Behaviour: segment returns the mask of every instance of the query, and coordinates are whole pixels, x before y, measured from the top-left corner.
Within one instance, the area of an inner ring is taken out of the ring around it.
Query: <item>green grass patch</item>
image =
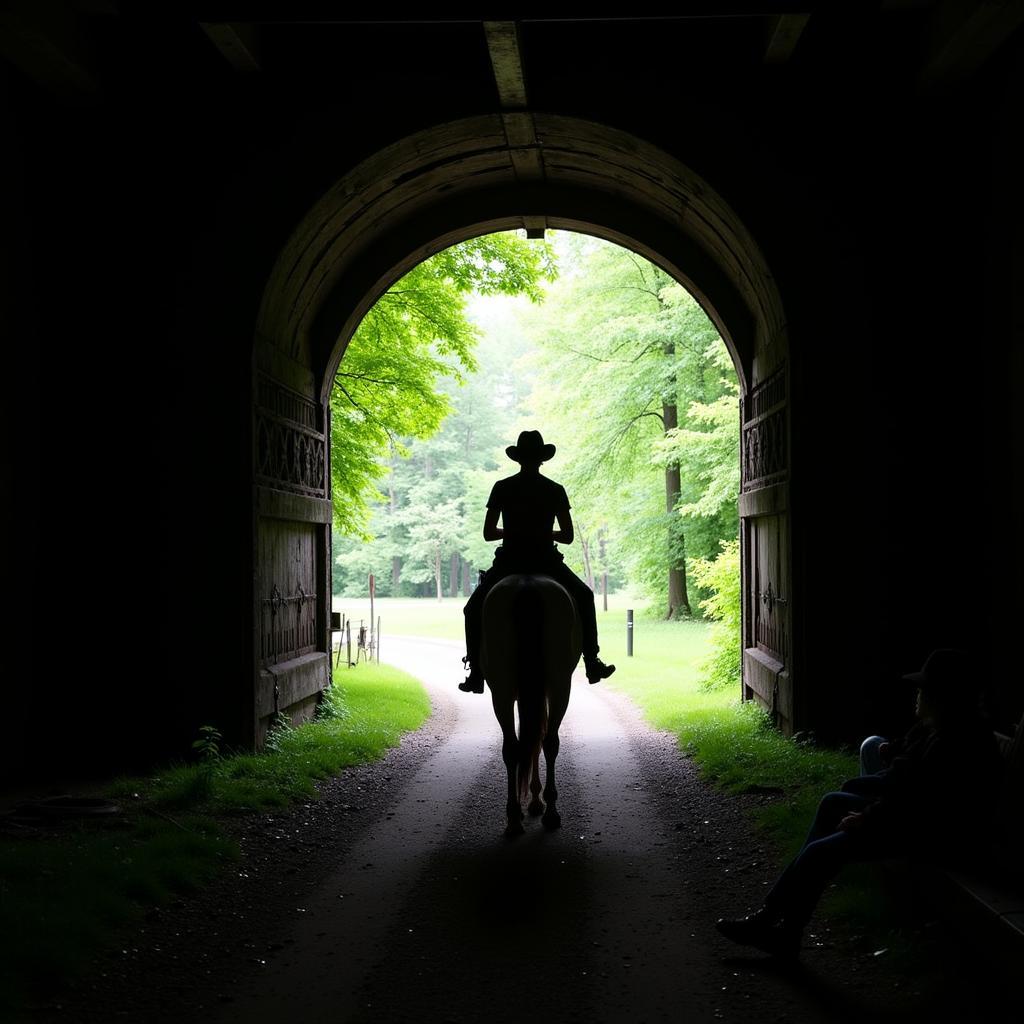
[[[272,752],[212,758],[200,764],[178,764],[145,778],[120,779],[104,794],[120,803],[125,813],[113,820],[62,827],[59,833],[0,840],[0,1008],[13,1009],[73,979],[96,950],[175,895],[194,891],[238,857],[237,846],[225,834],[222,822],[227,816],[283,806],[315,796],[315,782],[355,764],[377,759],[406,732],[420,727],[430,714],[429,698],[417,680],[386,665],[362,664],[356,669],[339,668],[317,721],[276,732]]]
[[[798,852],[822,795],[858,772],[855,754],[796,743],[775,731],[766,716],[752,703],[740,703],[738,688],[708,691],[702,687],[699,666],[706,656],[710,625],[701,621],[661,622],[638,617],[634,627],[634,657],[625,657],[625,622],[612,612],[599,616],[602,657],[617,664],[617,673],[604,684],[632,698],[653,726],[675,733],[681,749],[693,758],[705,778],[729,792],[778,791],[778,796],[758,809],[754,823],[784,862]],[[917,906],[873,865],[852,865],[844,870],[837,885],[826,893],[821,911],[849,937],[858,935],[864,950],[886,948],[888,956],[910,974],[925,966],[916,938],[920,925]]]

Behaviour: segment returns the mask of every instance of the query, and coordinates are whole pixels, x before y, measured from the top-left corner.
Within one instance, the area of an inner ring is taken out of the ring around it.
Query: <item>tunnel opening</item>
[[[316,440],[326,464],[329,396],[348,344],[369,310],[406,273],[429,257],[465,240],[516,229],[535,236],[549,230],[579,233],[613,243],[651,262],[692,295],[729,349],[740,392],[740,536],[743,694],[768,708],[783,731],[793,732],[807,713],[793,684],[791,557],[789,539],[789,378],[786,327],[778,292],[755,242],[726,203],[693,173],[654,147],[607,127],[560,117],[534,115],[535,138],[529,149],[544,165],[540,178],[522,174],[500,118],[476,118],[432,130],[399,142],[349,173],[309,213],[280,254],[263,297],[254,352],[257,432],[261,421],[260,389],[282,388],[300,401],[320,426]],[[267,716],[302,691],[310,708],[330,676],[330,501],[327,465],[299,520],[281,499],[272,479],[265,480],[266,505],[257,516],[257,600],[272,608],[276,557],[284,550],[306,565],[304,584],[277,586],[282,600],[298,595],[299,608],[316,589],[318,648],[267,664],[263,651],[258,655],[253,739],[257,744]]]
[[[625,670],[616,683],[641,671],[652,685],[657,672],[737,695],[740,666],[738,510],[739,472],[739,384],[729,350],[692,296],[663,270],[629,251],[591,236],[552,231],[548,241],[532,242],[511,233],[474,238],[423,262],[389,288],[358,327],[338,367],[331,396],[331,457],[334,515],[331,565],[335,668],[372,662],[393,637],[427,636],[461,645],[464,604],[495,555],[480,529],[491,487],[518,469],[503,451],[524,428],[539,427],[558,448],[541,472],[568,485],[575,539],[560,549],[565,562],[595,595],[604,651]],[[685,628],[663,628],[663,620],[685,620]],[[454,680],[462,650],[450,654]]]

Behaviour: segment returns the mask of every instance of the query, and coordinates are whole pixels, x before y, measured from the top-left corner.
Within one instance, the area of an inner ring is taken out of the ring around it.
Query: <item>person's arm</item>
[[[483,536],[486,541],[494,541],[502,539],[505,531],[497,526],[500,514],[500,509],[495,507],[487,507],[483,529]]]
[[[552,537],[553,541],[571,545],[574,539],[574,528],[570,512],[568,507],[556,513],[556,518],[559,528],[553,532]]]

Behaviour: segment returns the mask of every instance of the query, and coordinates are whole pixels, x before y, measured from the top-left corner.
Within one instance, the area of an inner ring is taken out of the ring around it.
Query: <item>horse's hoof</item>
[[[557,811],[549,810],[542,816],[542,823],[545,828],[549,830],[553,830],[558,829],[561,825],[561,816]]]
[[[512,821],[510,820],[506,826],[505,833],[506,838],[514,838],[524,834],[525,830],[521,821]]]
[[[528,806],[528,812],[532,817],[536,817],[544,813],[545,807],[544,802],[538,798],[534,798]]]

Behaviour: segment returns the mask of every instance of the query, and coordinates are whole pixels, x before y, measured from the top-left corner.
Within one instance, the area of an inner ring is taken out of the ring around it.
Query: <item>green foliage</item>
[[[554,243],[563,271],[541,309],[530,302],[541,294],[539,283],[526,287],[527,274],[510,278],[506,292],[522,287],[522,294],[470,300],[466,319],[475,337],[450,350],[467,358],[418,362],[423,401],[434,403],[421,431],[399,419],[374,448],[376,497],[369,502],[355,532],[339,510],[334,550],[336,592],[353,596],[367,593],[367,575],[376,575],[378,595],[397,597],[454,594],[492,561],[494,546],[480,535],[486,500],[494,481],[517,471],[503,451],[521,429],[540,427],[559,452],[543,471],[566,485],[572,504],[576,541],[563,552],[570,567],[599,587],[600,576],[644,590],[665,613],[669,567],[686,568],[693,609],[706,594],[692,570],[693,560],[715,558],[722,539],[735,538],[738,530],[739,448],[738,386],[729,354],[710,321],[690,295],[656,266],[621,248],[583,236],[557,235]],[[396,344],[388,331],[395,314],[386,295],[367,319],[358,338],[387,352]],[[392,378],[369,375],[343,386],[365,386],[382,406],[409,401],[408,391],[396,390]],[[667,469],[678,466],[680,479],[673,508],[666,503]],[[406,302],[419,285],[407,278],[398,283],[396,301]],[[360,374],[359,349],[351,348],[340,370]],[[546,277],[553,277],[552,249],[545,249],[541,266]],[[495,292],[497,281],[473,278],[473,286]],[[458,254],[452,249],[441,256],[459,266]],[[335,469],[348,463],[338,454]]]
[[[736,537],[738,477],[738,387],[730,357],[715,329],[691,295],[656,266],[621,248],[578,236],[566,243],[570,253],[562,257],[563,275],[549,293],[543,316],[523,314],[524,329],[537,348],[533,408],[560,450],[551,471],[567,485],[577,522],[605,539],[605,563],[619,568],[632,584],[640,586],[663,615],[667,604],[669,567],[689,567],[689,559],[714,555],[720,539]],[[680,484],[673,509],[666,506],[667,469],[679,466]]]
[[[714,623],[711,638],[711,654],[702,666],[704,685],[712,689],[737,686],[742,668],[740,565],[739,541],[720,541],[721,551],[715,560],[697,559],[690,566],[699,585],[710,592],[710,596],[701,601],[701,606]]]
[[[213,725],[203,725],[199,731],[199,737],[192,743],[191,748],[200,761],[208,762],[217,760],[220,756],[220,748],[223,738],[221,733]]]
[[[272,753],[276,753],[281,749],[282,741],[292,729],[290,716],[283,712],[275,712],[271,719],[264,741],[265,750]]]
[[[436,432],[451,408],[450,394],[437,386],[444,379],[460,383],[477,367],[474,351],[479,333],[466,315],[465,305],[468,294],[524,294],[534,301],[541,299],[539,281],[555,277],[554,255],[546,243],[532,243],[508,233],[478,237],[445,250],[415,267],[378,300],[358,327],[338,368],[331,398],[331,462],[335,525],[341,533],[369,539],[369,501],[384,500],[377,487],[394,457],[408,453],[409,440],[428,438]]]

